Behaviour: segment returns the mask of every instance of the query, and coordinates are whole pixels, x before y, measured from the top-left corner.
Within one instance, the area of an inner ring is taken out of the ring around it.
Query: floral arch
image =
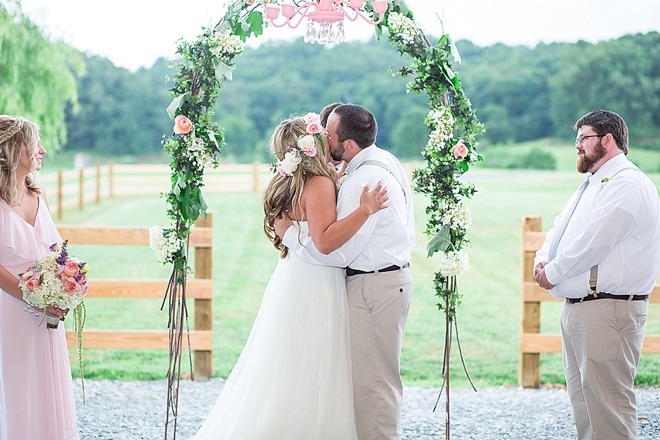
[[[173,264],[172,276],[165,295],[170,308],[171,341],[168,396],[168,422],[170,411],[176,414],[182,333],[186,327],[185,286],[189,268],[186,242],[193,224],[200,215],[205,217],[207,207],[202,193],[204,169],[208,166],[217,167],[224,142],[224,131],[214,121],[214,106],[224,81],[232,78],[235,58],[244,52],[243,44],[248,37],[261,35],[266,24],[265,7],[279,0],[234,0],[218,24],[203,31],[193,43],[181,41],[177,49],[180,59],[173,63],[178,71],[173,77],[172,102],[166,110],[175,123],[174,133],[162,141],[171,158],[171,188],[166,197],[171,227],[152,234],[152,246],[156,249],[161,262]],[[439,253],[439,266],[434,280],[435,294],[438,298],[438,308],[444,312],[446,323],[443,375],[448,386],[450,347],[457,309],[461,297],[457,288],[457,276],[469,268],[469,259],[464,248],[467,243],[466,234],[471,222],[470,213],[461,202],[475,193],[475,187],[458,179],[481,157],[476,150],[476,138],[483,130],[452,66],[452,62],[460,63],[459,55],[451,39],[444,34],[434,45],[415,22],[412,13],[403,0],[388,0],[388,8],[376,30],[377,38],[382,37],[387,27],[387,40],[402,54],[406,55],[410,63],[392,72],[412,79],[407,86],[409,93],[428,94],[430,110],[425,120],[429,130],[429,139],[422,152],[427,164],[413,171],[414,190],[428,197],[426,234],[431,238],[428,245],[428,256]],[[369,2],[362,9],[376,20],[377,16]],[[449,417],[449,398],[447,394],[447,422]]]

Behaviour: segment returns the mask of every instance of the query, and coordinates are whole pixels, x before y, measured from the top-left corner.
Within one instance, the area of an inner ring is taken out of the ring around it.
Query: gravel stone
[[[470,389],[452,389],[450,394],[451,412],[451,439],[467,440],[568,440],[577,438],[568,396],[565,389],[557,387],[550,388],[526,389],[515,385],[481,389],[477,393]],[[79,431],[83,440],[111,440],[164,439],[166,412],[166,381],[102,381],[86,380],[86,405],[83,404],[80,381],[76,380],[74,391],[76,396]],[[402,440],[441,440],[445,438],[445,394],[441,397],[436,412],[432,411],[440,390],[411,387],[406,387],[404,391],[403,426]],[[180,386],[179,411],[177,426],[177,439],[189,439],[194,435],[215,402],[224,384],[224,379],[215,378],[208,381],[181,380]],[[660,439],[660,388],[637,388],[636,392],[638,404],[639,428],[640,440]],[[172,439],[172,427],[168,437]]]

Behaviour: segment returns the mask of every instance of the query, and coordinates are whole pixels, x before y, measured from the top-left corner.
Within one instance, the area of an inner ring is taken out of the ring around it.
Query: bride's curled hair
[[[327,145],[323,136],[316,134],[311,136],[317,153],[312,156],[303,154],[300,162],[290,175],[283,172],[276,171],[266,189],[264,196],[264,231],[266,235],[280,252],[280,258],[286,258],[288,250],[282,243],[281,237],[276,236],[274,228],[274,220],[284,213],[292,211],[297,206],[302,213],[300,202],[305,182],[311,176],[325,176],[336,181],[336,173],[333,166],[327,162]],[[272,154],[280,161],[285,160],[286,153],[295,150],[301,151],[297,141],[308,134],[306,121],[302,116],[282,121],[275,129],[271,139],[270,146]]]

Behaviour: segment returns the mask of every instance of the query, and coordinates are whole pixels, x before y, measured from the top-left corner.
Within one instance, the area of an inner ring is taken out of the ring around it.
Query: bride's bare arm
[[[307,180],[304,191],[302,203],[305,211],[312,240],[317,249],[322,253],[327,254],[335,250],[347,242],[360,228],[366,222],[370,215],[386,207],[388,198],[387,191],[380,183],[373,191],[369,191],[369,186],[363,189],[359,207],[345,218],[337,222],[336,217],[336,206],[335,183],[326,177],[316,176]]]

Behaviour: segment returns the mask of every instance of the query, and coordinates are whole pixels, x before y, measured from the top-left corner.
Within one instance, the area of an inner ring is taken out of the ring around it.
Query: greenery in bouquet
[[[83,330],[86,319],[86,311],[84,298],[87,294],[88,286],[87,275],[89,271],[89,264],[69,255],[67,248],[67,240],[62,243],[55,243],[49,247],[49,253],[30,267],[23,273],[19,274],[19,286],[23,294],[23,298],[29,306],[43,310],[43,319],[49,318],[46,328],[55,329],[59,327],[59,320],[45,315],[46,306],[55,306],[64,310],[69,309],[73,316],[73,331],[77,345],[80,373],[83,384],[83,396],[84,394],[84,381],[82,352],[83,346]]]

